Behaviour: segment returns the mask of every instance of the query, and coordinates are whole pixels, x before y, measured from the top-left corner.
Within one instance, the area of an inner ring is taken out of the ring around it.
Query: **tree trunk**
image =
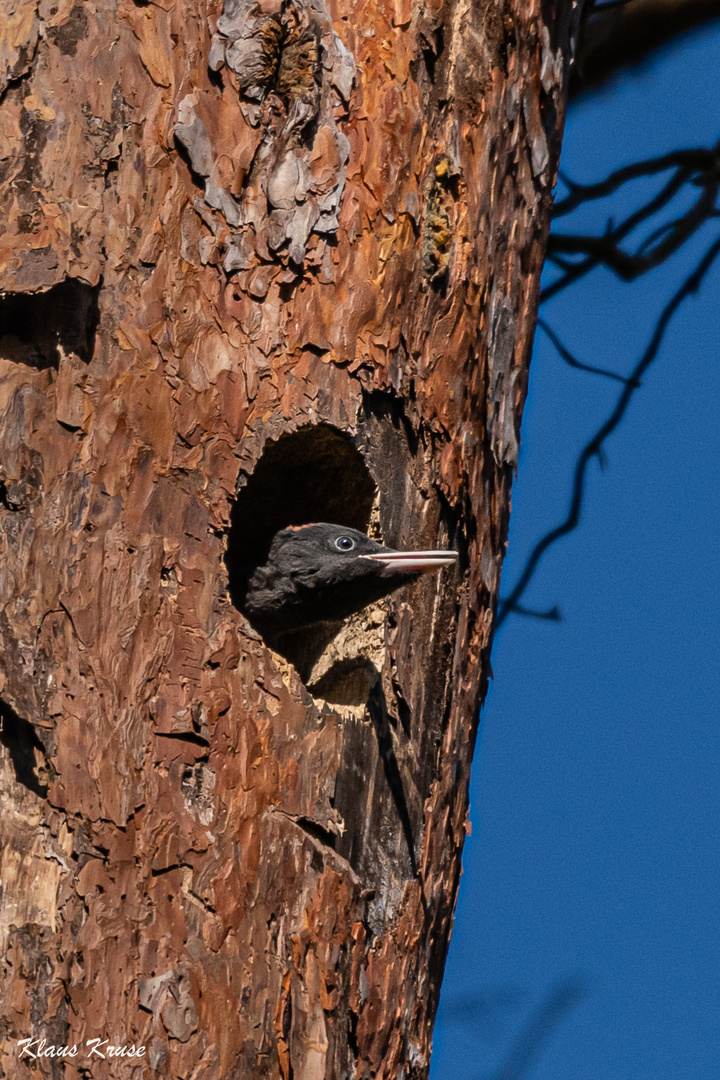
[[[4,235],[0,243],[0,581],[2,733],[2,1069],[7,1076],[104,1077],[260,1078],[424,1077],[459,877],[478,709],[489,672],[489,653],[574,29],[571,5],[468,4],[463,0],[345,4],[331,0],[6,0],[0,31],[0,176]],[[270,650],[241,613],[243,583],[278,527],[321,520],[368,528],[391,545],[458,549],[459,570],[427,577],[349,620],[333,640],[311,633],[282,656]]]

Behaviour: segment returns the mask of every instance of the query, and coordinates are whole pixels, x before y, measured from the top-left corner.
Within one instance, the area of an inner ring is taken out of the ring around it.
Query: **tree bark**
[[[0,539],[2,866],[2,1068],[6,1076],[241,1078],[425,1077],[468,824],[468,782],[479,707],[489,673],[489,654],[575,24],[571,4],[357,0],[136,0],[12,0],[0,28],[3,97],[0,102]],[[369,528],[393,546],[457,548],[460,569],[426,578],[348,621],[334,639],[308,633],[302,651],[271,652],[242,614],[242,581],[279,526],[316,520]],[[146,1049],[143,1057],[86,1057],[93,1038]],[[19,1039],[47,1040],[41,1057],[19,1056]],[[76,1045],[74,1059],[47,1053]]]

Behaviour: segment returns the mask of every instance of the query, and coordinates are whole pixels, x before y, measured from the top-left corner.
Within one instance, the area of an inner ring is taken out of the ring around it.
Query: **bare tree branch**
[[[710,148],[705,147],[674,151],[660,156],[635,162],[614,171],[603,181],[597,183],[584,185],[571,180],[561,173],[562,182],[568,187],[570,194],[563,199],[556,201],[552,211],[554,219],[571,212],[588,201],[606,197],[612,194],[625,184],[631,181],[658,174],[673,168],[682,170],[684,177],[683,182],[716,172],[720,166],[720,157],[717,146]]]
[[[537,1011],[530,1019],[521,1032],[515,1046],[500,1070],[492,1076],[492,1080],[523,1080],[544,1044],[565,1015],[575,1007],[585,994],[585,986],[579,978],[572,978],[550,990]]]
[[[588,373],[595,374],[626,384],[633,382],[623,375],[590,365],[577,360],[566,348],[555,333],[544,320],[538,318],[537,325],[548,337],[561,357],[569,366]]]
[[[606,266],[628,282],[668,260],[699,228],[720,215],[716,206],[720,184],[720,144],[710,148],[679,150],[617,169],[600,182],[581,185],[566,177],[561,178],[569,193],[555,204],[554,217],[564,217],[587,203],[615,195],[625,184],[670,172],[661,189],[615,226],[611,218],[603,235],[551,234],[547,259],[562,272],[542,291],[541,300],[545,301],[600,266]],[[532,551],[516,587],[505,601],[500,600],[498,627],[511,612],[537,619],[557,621],[561,617],[556,607],[541,612],[520,603],[545,551],[579,525],[587,467],[594,457],[603,468],[605,463],[604,442],[625,414],[633,394],[640,385],[640,377],[655,358],[669,321],[686,296],[697,289],[716,255],[720,239],[713,244],[703,260],[672,297],[661,314],[652,339],[629,378],[579,361],[565,346],[546,322],[538,319],[538,326],[546,333],[563,360],[571,367],[619,381],[625,387],[609,417],[580,453],[577,463],[569,511],[563,523],[545,535]],[[699,191],[691,206],[640,237],[634,252],[622,246],[634,233],[666,209],[690,186]]]
[[[576,464],[569,510],[563,522],[544,535],[533,548],[518,581],[507,598],[501,601],[495,627],[500,627],[510,613],[524,613],[519,604],[542,558],[550,547],[577,528],[581,518],[588,467],[593,457],[602,460],[604,443],[624,417],[643,376],[656,358],[670,322],[684,301],[699,289],[705,277],[720,253],[720,236],[712,244],[691,274],[686,278],[664,307],[648,345],[638,361],[612,412],[584,447]]]
[[[557,606],[544,610],[533,609],[517,603],[512,613],[540,621],[562,622],[562,617],[561,612]]]
[[[548,259],[563,272],[542,291],[541,300],[546,301],[599,266],[605,265],[624,280],[631,281],[664,262],[707,222],[718,215],[717,200],[720,183],[720,149],[716,146],[709,149],[679,151],[635,164],[613,172],[605,181],[590,185],[580,185],[564,179],[570,193],[555,206],[554,216],[564,216],[585,203],[614,194],[624,185],[634,180],[672,170],[672,174],[657,193],[615,226],[611,220],[603,235],[551,233],[548,246]],[[666,208],[680,192],[688,190],[690,185],[699,189],[699,195],[685,212],[662,223],[639,241],[636,250],[628,250],[623,245],[641,227]]]

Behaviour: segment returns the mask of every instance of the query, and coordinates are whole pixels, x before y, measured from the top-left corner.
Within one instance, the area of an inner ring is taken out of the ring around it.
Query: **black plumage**
[[[267,561],[256,569],[249,580],[243,607],[251,622],[268,640],[273,641],[285,634],[326,622],[337,622],[394,591],[424,573],[455,562],[458,553],[451,551],[435,551],[399,552],[384,546],[358,530],[328,523],[319,523],[280,530],[273,538]]]

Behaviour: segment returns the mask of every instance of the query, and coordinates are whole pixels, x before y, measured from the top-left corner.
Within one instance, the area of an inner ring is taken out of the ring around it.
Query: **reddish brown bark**
[[[14,0],[0,35],[6,85],[1,102],[0,387],[2,706],[2,1067],[6,1075],[113,1076],[328,1078],[425,1076],[466,831],[469,769],[488,657],[567,79],[571,5],[470,5],[463,1],[248,1]],[[462,556],[456,576],[427,579],[353,619],[312,665],[270,652],[236,607],[237,559],[256,557],[274,527],[319,518],[375,528],[390,544],[457,547]],[[76,1061],[18,1059],[17,1040],[31,1037],[80,1047]],[[87,1038],[148,1047],[142,1061],[83,1060]]]

